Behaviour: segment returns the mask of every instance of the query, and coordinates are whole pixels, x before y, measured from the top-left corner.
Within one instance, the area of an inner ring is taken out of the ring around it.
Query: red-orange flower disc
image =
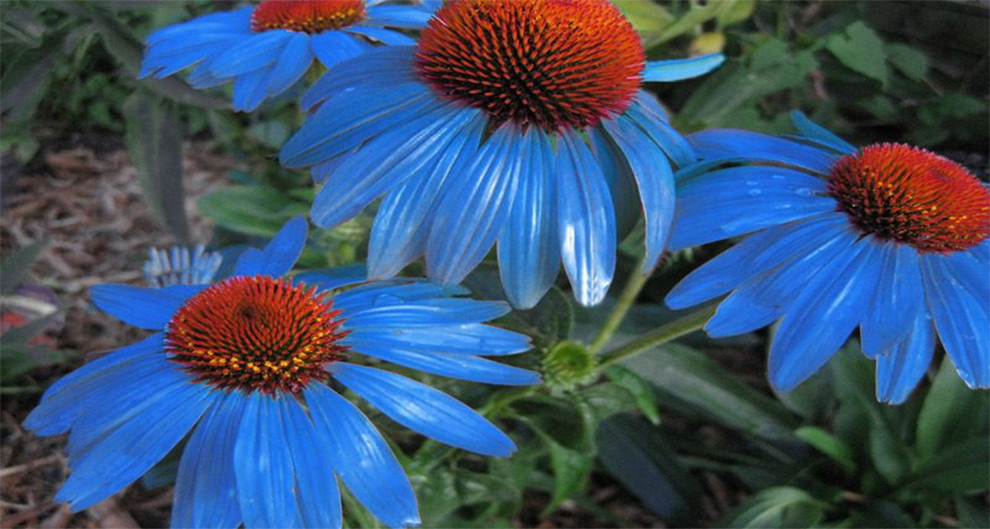
[[[594,126],[604,118],[623,112],[641,86],[645,55],[639,37],[617,8],[606,0],[452,0],[438,10],[422,33],[417,50],[417,67],[421,77],[439,93],[449,98],[487,111],[496,125],[509,120],[524,126],[532,125],[551,131],[566,127]]]
[[[277,29],[282,29],[313,34],[328,30],[334,30],[352,25],[364,19],[366,15],[364,0],[264,0],[253,10],[251,21],[251,29],[256,32]]]
[[[970,248],[990,237],[990,192],[970,173],[957,163],[922,149],[900,144],[883,143],[865,147],[856,154],[842,158],[832,167],[829,191],[839,201],[840,209],[849,215],[852,223],[865,233],[884,239],[911,245],[922,253],[949,253]]]
[[[261,276],[237,276],[209,287],[192,298],[174,314],[166,330],[166,351],[199,381],[221,388],[263,392],[272,394],[278,391],[297,393],[312,379],[322,377],[325,364],[337,359],[344,348],[337,342],[346,334],[340,331],[339,311],[333,311],[330,302],[317,295],[315,288],[307,289],[301,285],[294,286],[287,280]]]

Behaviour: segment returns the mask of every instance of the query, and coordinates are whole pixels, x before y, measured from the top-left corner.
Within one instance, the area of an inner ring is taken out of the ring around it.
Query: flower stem
[[[628,279],[615,305],[590,346],[589,350],[592,354],[596,354],[612,337],[635,302],[640,292],[650,277],[652,273],[642,271],[645,260],[641,258]]]
[[[702,328],[707,321],[714,315],[717,305],[712,304],[661,326],[634,339],[602,355],[599,366],[603,368],[639,354],[651,348],[673,340]]]

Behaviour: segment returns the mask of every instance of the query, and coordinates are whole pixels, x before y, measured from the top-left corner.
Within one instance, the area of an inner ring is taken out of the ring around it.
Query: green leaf
[[[969,389],[960,378],[949,358],[945,357],[931,386],[925,397],[918,419],[915,446],[917,453],[924,459],[931,457],[945,447],[973,436],[985,428],[990,402],[990,395],[983,391],[976,391]]]
[[[29,245],[12,251],[0,261],[0,277],[4,277],[1,285],[0,283],[0,295],[8,295],[15,291],[21,284],[25,276],[30,270],[45,246],[45,241],[37,241]]]
[[[598,428],[599,460],[604,468],[650,509],[666,520],[676,524],[689,525],[698,520],[698,509],[697,500],[701,495],[701,490],[694,478],[683,466],[674,450],[665,441],[661,431],[647,422],[627,415],[617,415],[603,422]]]
[[[919,492],[934,492],[947,495],[958,494],[965,495],[978,492],[985,492],[988,488],[988,478],[990,478],[990,439],[980,436],[946,448],[930,459],[904,479],[903,489]]]
[[[638,33],[643,41],[643,45],[647,48],[659,42],[658,38],[664,29],[672,23],[675,18],[666,9],[656,2],[639,0],[613,0],[614,3]]]
[[[11,122],[23,122],[31,119],[48,90],[56,60],[63,52],[62,47],[64,36],[56,35],[48,38],[44,45],[36,49],[30,49],[19,55],[9,67],[5,69],[6,73],[0,80],[0,91],[4,94],[0,104],[0,112],[6,113]]]
[[[853,474],[856,469],[855,455],[851,449],[843,440],[820,428],[813,426],[804,426],[799,428],[795,431],[795,435],[809,444],[822,453],[839,463],[848,474]]]
[[[591,414],[583,405],[576,406],[573,401],[543,396],[532,396],[514,402],[509,406],[518,414],[518,418],[530,426],[539,433],[568,449],[584,453],[590,453],[594,449]]]
[[[533,329],[534,342],[538,348],[547,349],[554,344],[568,339],[574,324],[574,308],[570,296],[566,294],[557,287],[552,287],[539,303],[531,309],[515,311],[515,315]]]
[[[754,12],[756,5],[756,0],[738,0],[728,9],[722,12],[718,15],[716,20],[718,29],[721,30],[731,25],[747,20]]]
[[[842,64],[852,70],[864,76],[879,81],[885,88],[889,80],[889,70],[884,52],[884,42],[875,31],[861,21],[857,21],[847,27],[844,33],[832,35],[825,40],[825,48]]]
[[[661,347],[622,362],[623,366],[637,373],[652,384],[660,392],[670,394],[709,413],[722,424],[743,430],[763,438],[779,440],[794,440],[793,431],[794,426],[790,414],[780,404],[738,381],[713,360],[693,349],[677,344],[668,343]]]
[[[832,381],[831,368],[827,364],[807,380],[788,392],[780,392],[774,391],[775,396],[788,409],[798,414],[808,423],[816,423],[822,420],[832,412],[836,404],[836,399]]]
[[[587,405],[597,421],[601,421],[619,413],[637,410],[637,403],[635,397],[625,388],[613,383],[596,384],[575,394],[578,398]]]
[[[542,515],[545,516],[554,511],[561,503],[570,498],[576,493],[584,488],[594,464],[594,457],[590,454],[574,451],[552,442],[549,445],[551,464],[553,470],[554,490],[550,501],[542,511]]]
[[[899,43],[892,43],[885,46],[885,50],[887,58],[892,65],[909,79],[916,81],[921,81],[925,79],[929,68],[929,59],[923,51],[907,45]]]
[[[308,207],[305,203],[293,200],[271,188],[258,186],[232,186],[215,191],[200,198],[198,205],[201,212],[221,226],[240,233],[269,237],[275,234],[284,222],[295,216],[307,213]]]
[[[803,490],[791,487],[773,487],[761,491],[748,499],[734,509],[715,525],[716,527],[739,528],[792,528],[816,526],[823,518],[827,504],[815,498]]]
[[[652,424],[657,425],[660,423],[660,416],[656,401],[656,396],[652,388],[647,381],[634,372],[621,366],[618,365],[607,368],[606,374],[613,383],[625,389],[634,397],[637,407]]]
[[[722,1],[711,2],[701,5],[695,5],[686,13],[674,22],[665,27],[656,38],[654,42],[649,43],[646,47],[649,49],[656,44],[660,44],[673,39],[691,31],[709,21],[730,10],[736,2],[736,0],[720,0]]]
[[[180,241],[188,241],[189,232],[185,209],[185,195],[183,185],[183,130],[174,106],[160,98],[141,92],[135,92],[125,103],[123,108],[126,128],[125,138],[131,160],[135,166],[145,199],[158,220],[164,223]]]
[[[969,498],[962,496],[957,496],[954,500],[958,519],[960,523],[960,527],[976,529],[990,527],[990,511],[984,502],[976,498]]]

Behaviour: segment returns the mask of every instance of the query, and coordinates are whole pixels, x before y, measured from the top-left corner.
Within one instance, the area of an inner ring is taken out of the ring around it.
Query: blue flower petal
[[[306,218],[299,216],[288,221],[272,239],[262,251],[245,251],[238,260],[232,276],[251,275],[266,275],[274,277],[281,277],[291,270],[304,249],[308,228]]]
[[[206,285],[175,285],[163,288],[153,288],[114,284],[95,285],[90,292],[91,300],[98,309],[126,323],[145,329],[159,330],[163,329],[176,311],[189,299],[204,289]]]
[[[698,158],[689,141],[670,125],[669,120],[662,108],[652,95],[644,91],[640,91],[634,99],[632,105],[626,112],[624,116],[638,125],[658,145],[664,150],[669,158],[679,167],[684,167],[694,163]]]
[[[308,70],[313,60],[313,54],[310,48],[309,36],[304,33],[295,33],[287,42],[273,68],[266,86],[265,92],[268,97],[272,97],[278,95],[292,87]]]
[[[649,82],[670,82],[688,79],[704,75],[719,67],[725,61],[725,57],[720,53],[712,53],[690,58],[670,60],[652,61],[647,62],[643,74],[643,80]]]
[[[924,304],[923,287],[917,253],[915,249],[908,245],[892,243],[883,244],[885,254],[882,274],[880,275],[874,296],[864,312],[861,324],[861,340],[864,353],[871,358],[887,354],[912,331]]]
[[[755,132],[733,129],[710,129],[690,135],[688,139],[702,160],[732,158],[742,158],[753,161],[784,163],[828,175],[831,165],[841,157],[839,154],[823,150],[796,142]]]
[[[153,375],[161,369],[160,358],[163,354],[163,334],[157,333],[143,340],[120,349],[84,365],[53,384],[44,394],[39,405],[24,420],[24,426],[40,435],[54,435],[65,433],[82,412],[103,402],[103,395],[98,392],[105,388],[120,388],[121,384],[139,380],[141,386],[146,387],[145,378]]]
[[[171,517],[171,528],[215,528],[220,529],[239,526],[242,520],[239,508],[233,464],[233,454],[245,401],[241,392],[235,391],[220,397],[199,423],[183,451],[177,473]]]
[[[856,147],[842,139],[827,129],[813,122],[803,113],[799,111],[792,111],[791,114],[792,121],[795,126],[802,134],[843,154],[852,154],[857,151]]]
[[[849,251],[843,252],[815,276],[809,276],[793,304],[781,321],[779,329],[772,340],[769,356],[769,380],[778,391],[789,391],[821,368],[842,345],[860,321],[862,308],[869,303],[881,272],[883,254],[878,246],[868,241],[861,241]]]
[[[394,420],[412,430],[446,444],[485,455],[502,457],[510,455],[515,449],[514,443],[492,423],[461,402],[437,390],[396,374],[358,365],[336,362],[329,367],[335,379],[343,384]]]
[[[321,291],[334,289],[366,281],[367,275],[367,268],[362,264],[355,264],[342,267],[320,270],[315,270],[301,273],[294,276],[295,282],[299,282],[319,287]]]
[[[82,510],[110,496],[139,478],[167,455],[190,430],[218,395],[202,385],[187,383],[181,395],[168,391],[171,400],[149,407],[99,440],[98,444],[82,454],[75,454],[72,473],[55,498],[59,501],[69,502],[74,511]]]
[[[988,271],[984,265],[964,254],[956,254],[962,259],[932,254],[922,256],[922,275],[929,309],[934,320],[938,335],[945,349],[963,380],[971,388],[990,388],[990,338],[987,334],[987,322],[990,318],[987,300],[990,284],[987,280]]]
[[[495,362],[467,354],[450,354],[392,346],[385,346],[362,342],[348,341],[354,351],[392,363],[425,372],[448,377],[491,384],[510,385],[526,385],[537,384],[541,381],[539,373]]]
[[[170,42],[160,44],[149,48],[143,60],[138,78],[142,79],[152,75],[156,78],[164,78],[209,58],[214,57],[226,50],[234,43],[239,42],[244,36],[239,34],[197,34]]]
[[[325,450],[330,455],[335,470],[350,491],[368,510],[389,527],[401,527],[420,524],[420,520],[414,492],[402,468],[378,432],[366,417],[351,403],[322,384],[310,384],[305,390],[305,397],[317,432],[326,442]]]
[[[232,106],[235,111],[249,112],[255,110],[266,98],[266,89],[272,69],[271,67],[266,67],[259,70],[244,74],[242,74],[235,78],[234,83]]]
[[[902,404],[927,371],[933,356],[935,342],[931,319],[925,311],[916,316],[909,335],[888,352],[877,357],[876,380],[876,395],[878,401],[893,404]]]
[[[402,278],[393,280],[371,282],[335,295],[333,299],[335,308],[343,310],[349,315],[372,309],[392,305],[401,305],[411,302],[468,294],[469,290],[453,285],[442,285],[421,279]]]
[[[334,226],[355,216],[370,203],[378,197],[421,171],[428,170],[443,154],[444,148],[452,142],[454,134],[473,117],[473,113],[465,112],[434,98],[432,106],[421,108],[421,114],[368,142],[362,149],[345,160],[329,178],[314,201],[311,215],[315,224],[324,227]]]
[[[344,325],[346,329],[377,328],[425,327],[436,325],[450,325],[485,322],[501,316],[509,312],[510,308],[506,303],[498,301],[482,301],[458,298],[448,298],[444,299],[432,299],[396,304],[386,304],[361,310],[348,311]]]
[[[506,297],[517,308],[530,308],[535,306],[555,281],[560,267],[560,251],[557,237],[554,166],[552,146],[547,135],[532,128],[524,135],[522,141],[527,142],[518,175],[519,181],[515,199],[510,208],[507,219],[498,238],[498,248],[499,270]]]
[[[254,33],[236,46],[229,48],[221,55],[210,61],[209,66],[211,74],[217,77],[233,77],[257,71],[276,62],[280,56],[283,48],[297,33],[286,30],[272,30],[259,33]]]
[[[358,26],[352,26],[347,29],[348,32],[368,37],[384,44],[393,45],[415,45],[417,40],[398,32],[378,27]]]
[[[366,23],[399,28],[419,29],[426,25],[432,15],[432,10],[419,6],[397,5],[370,6],[367,11],[368,18]]]
[[[300,101],[301,109],[310,113],[318,105],[336,95],[357,91],[359,96],[385,88],[395,88],[409,83],[420,84],[413,67],[415,59],[416,48],[412,46],[386,46],[371,49],[361,55],[359,59],[350,60],[331,74],[322,75],[304,94]]]
[[[638,185],[639,194],[645,214],[645,238],[646,252],[644,264],[644,272],[651,270],[657,265],[665,249],[674,213],[675,205],[673,172],[663,152],[655,142],[645,137],[642,130],[634,123],[621,117],[614,120],[605,120],[603,125],[625,156]]]
[[[361,55],[371,49],[370,45],[358,38],[341,31],[325,31],[311,36],[312,51],[327,68],[331,68],[341,62]],[[335,69],[333,75],[338,74]]]
[[[636,180],[624,155],[602,126],[587,130],[591,149],[601,169],[611,195],[616,219],[617,240],[621,240],[630,233],[642,219],[643,213]]]
[[[271,396],[256,391],[247,398],[233,454],[234,470],[241,514],[246,528],[288,528],[301,526],[294,490],[295,483],[290,450],[284,431],[284,423],[278,398],[293,398],[289,396]]]
[[[529,338],[525,335],[499,328],[477,323],[460,325],[448,325],[409,330],[404,328],[388,329],[377,328],[352,330],[342,343],[362,344],[367,343],[389,347],[399,347],[424,351],[432,351],[442,353],[490,356],[500,356],[518,354],[533,348]]]
[[[370,98],[362,91],[342,93],[323,103],[315,113],[309,116],[305,124],[286,142],[280,153],[280,163],[289,168],[299,168],[327,161],[338,155],[349,152],[374,137],[409,121],[411,117],[423,115],[423,110],[436,106],[436,98],[427,86],[420,84],[405,84],[379,91],[376,97]]]
[[[826,195],[826,181],[797,171],[778,167],[747,166],[723,169],[711,172],[704,177],[690,180],[678,187],[675,227],[671,240],[671,248],[675,250],[728,238],[772,226],[836,210],[836,200]]]
[[[845,256],[858,238],[849,229],[828,229],[833,234],[815,246],[807,247],[779,266],[749,280],[737,289],[721,303],[714,317],[706,324],[705,329],[711,337],[722,337],[745,333],[767,325],[782,316],[793,303],[810,278],[817,277],[838,256]]]
[[[185,38],[191,35],[199,34],[225,32],[237,32],[245,34],[251,34],[250,22],[254,7],[249,5],[235,11],[227,12],[213,13],[196,18],[187,22],[165,27],[150,34],[145,40],[146,46],[152,46],[175,39]]]
[[[670,308],[683,309],[723,295],[748,280],[825,243],[829,239],[835,237],[837,231],[848,225],[848,219],[843,213],[831,213],[766,229],[753,234],[695,270],[676,285],[667,296],[665,301]]]
[[[528,149],[530,143],[513,123],[507,122],[497,129],[479,149],[472,163],[466,167],[457,169],[437,206],[427,243],[426,258],[428,275],[444,283],[459,283],[488,253],[504,223],[518,184],[521,161],[532,154]],[[530,129],[526,134],[536,134]]]
[[[487,118],[483,113],[475,112],[458,128],[450,127],[448,142],[436,158],[435,164],[425,166],[389,193],[378,208],[371,233],[368,252],[369,278],[384,279],[398,274],[407,265],[425,252],[432,216],[449,176],[458,165],[469,163],[481,142],[481,137],[487,124]]]
[[[558,153],[556,168],[558,199],[558,230],[563,264],[579,303],[586,306],[595,305],[604,299],[614,274],[616,250],[616,224],[612,201],[602,170],[588,148],[576,133],[568,129],[561,132],[557,145]]]
[[[281,398],[282,416],[285,423],[285,433],[287,445],[290,449],[295,475],[296,484],[294,489],[303,527],[318,528],[339,528],[342,524],[342,511],[340,494],[330,455],[327,450],[329,443],[314,427],[312,422],[295,398]]]

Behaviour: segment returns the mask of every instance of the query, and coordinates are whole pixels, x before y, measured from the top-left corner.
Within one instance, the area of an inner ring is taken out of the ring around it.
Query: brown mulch
[[[47,244],[27,280],[51,289],[59,299],[64,320],[54,337],[59,350],[77,352],[73,360],[55,367],[35,369],[24,386],[43,388],[64,373],[81,364],[88,353],[115,348],[139,338],[140,332],[90,308],[87,291],[93,285],[110,282],[141,284],[141,267],[149,247],[169,247],[177,240],[155,220],[148,206],[143,202],[137,176],[124,149],[94,151],[86,146],[46,153],[42,160],[20,174],[4,192],[0,226],[0,243],[5,251],[43,240]],[[76,515],[52,497],[68,473],[63,450],[64,437],[36,437],[19,426],[27,413],[37,402],[40,391],[3,394],[0,427],[0,527],[86,527],[121,528],[165,525],[171,501],[170,491],[144,492],[138,487]],[[196,213],[195,202],[201,195],[225,185],[226,173],[240,164],[202,144],[187,144],[185,163],[186,206],[193,242],[208,242],[213,225]]]

